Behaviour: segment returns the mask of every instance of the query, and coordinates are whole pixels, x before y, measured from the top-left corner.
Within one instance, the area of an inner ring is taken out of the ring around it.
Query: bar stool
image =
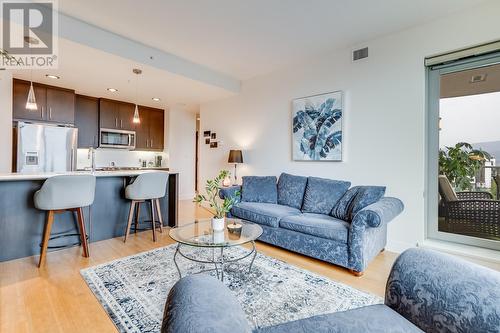
[[[34,204],[37,209],[47,211],[47,216],[44,228],[41,250],[38,267],[40,267],[44,264],[48,247],[49,240],[62,236],[50,237],[53,221],[54,223],[54,214],[62,213],[67,211],[76,212],[79,230],[80,242],[83,248],[83,257],[89,257],[89,252],[83,212],[82,207],[90,206],[94,202],[96,178],[92,175],[63,175],[59,176],[54,176],[47,179],[42,186],[34,195]],[[74,236],[79,234],[70,234]]]
[[[140,204],[150,200],[151,222],[153,237],[153,241],[156,241],[156,232],[155,209],[158,216],[160,229],[162,233],[163,221],[160,206],[159,199],[165,196],[169,174],[166,172],[150,172],[148,173],[144,173],[135,178],[133,182],[126,187],[125,192],[125,197],[131,201],[127,226],[124,238],[125,243],[130,232],[131,225],[134,218],[134,210],[135,212],[135,231],[137,231],[139,220]]]

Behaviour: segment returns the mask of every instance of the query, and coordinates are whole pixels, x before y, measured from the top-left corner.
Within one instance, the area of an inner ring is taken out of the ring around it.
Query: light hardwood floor
[[[62,332],[116,332],[115,327],[80,275],[80,269],[92,266],[173,243],[165,231],[158,235],[157,242],[153,244],[150,231],[134,234],[124,244],[121,237],[90,244],[90,258],[83,258],[79,247],[48,253],[45,267],[38,269],[36,265],[38,256],[0,263],[0,333],[25,332],[49,333]],[[356,288],[382,296],[384,292],[386,279],[397,254],[386,251],[378,255],[362,277],[355,277],[345,269],[258,242],[257,247],[260,252],[352,286]],[[210,217],[209,212],[202,208],[197,207],[188,200],[180,203],[179,223],[187,223],[195,218]]]

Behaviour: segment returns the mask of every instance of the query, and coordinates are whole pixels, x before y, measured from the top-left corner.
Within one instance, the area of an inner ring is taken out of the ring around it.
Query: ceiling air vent
[[[354,50],[352,55],[353,55],[352,59],[353,61],[357,61],[368,57],[368,47],[364,47],[366,48],[357,49],[359,50]]]
[[[487,74],[482,74],[478,75],[473,75],[470,80],[469,82],[472,83],[477,83],[486,81]]]

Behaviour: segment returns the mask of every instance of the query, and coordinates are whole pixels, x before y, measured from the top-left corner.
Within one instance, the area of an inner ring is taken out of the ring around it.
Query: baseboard
[[[416,244],[392,240],[388,240],[386,247],[386,250],[391,252],[400,253],[401,253],[408,249],[416,247]]]

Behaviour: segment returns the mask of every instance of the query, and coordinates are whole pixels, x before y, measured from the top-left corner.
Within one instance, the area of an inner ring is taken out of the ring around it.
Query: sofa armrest
[[[232,185],[234,186],[225,187],[221,187],[219,190],[219,197],[222,199],[228,198],[235,197],[237,198],[237,202],[241,201],[241,186],[239,185]]]
[[[357,213],[356,214],[351,224],[351,231],[354,226],[361,224],[370,227],[377,227],[384,223],[388,223],[398,215],[404,210],[404,206],[401,200],[391,197],[382,197],[379,201],[364,208]]]
[[[169,294],[165,306],[164,315],[161,332],[164,333],[202,333],[206,332],[229,333],[247,333],[251,331],[241,306],[227,288],[219,281],[212,277],[203,275],[192,275],[181,279],[174,285]]]
[[[452,256],[433,251],[421,249],[410,249],[401,254],[393,265],[386,287],[385,304],[426,332],[498,332],[500,325],[500,273]]]
[[[352,270],[359,272],[364,271],[370,261],[385,247],[387,240],[387,224],[404,210],[404,206],[400,199],[389,197],[384,197],[377,202],[368,206],[357,212],[350,225],[348,242],[349,252],[349,265]]]

